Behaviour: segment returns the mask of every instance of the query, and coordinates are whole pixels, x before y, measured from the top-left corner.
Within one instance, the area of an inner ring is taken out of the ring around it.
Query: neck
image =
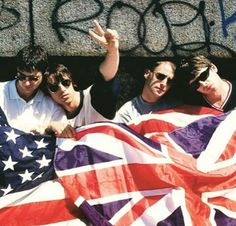
[[[72,113],[76,111],[79,106],[80,102],[80,92],[75,92],[75,93],[72,99],[69,103],[65,103],[63,104],[63,108],[68,112]]]
[[[218,106],[216,107],[221,107],[222,105],[225,101],[228,95],[229,89],[230,89],[229,85],[226,81],[222,80],[222,81],[218,87],[215,91],[216,92],[204,95],[207,100],[213,105]]]
[[[158,96],[155,95],[147,89],[144,88],[142,92],[141,97],[143,100],[143,101],[151,104],[156,102],[160,100],[161,98],[162,97]]]
[[[152,104],[152,103],[156,103],[160,98],[161,97],[154,97],[142,94],[141,93],[141,97],[144,102]]]

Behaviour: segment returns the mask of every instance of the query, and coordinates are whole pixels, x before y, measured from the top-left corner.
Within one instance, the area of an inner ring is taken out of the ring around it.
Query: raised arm
[[[91,30],[90,29],[89,34],[94,41],[107,50],[107,52],[104,60],[100,65],[99,69],[104,78],[104,80],[108,81],[112,79],[116,74],[118,69],[119,63],[119,38],[117,33],[116,30],[107,29],[104,31],[100,25],[95,19],[93,22],[95,28],[95,32]]]

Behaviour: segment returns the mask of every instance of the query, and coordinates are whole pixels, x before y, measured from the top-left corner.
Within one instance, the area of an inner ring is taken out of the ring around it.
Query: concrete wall
[[[163,57],[172,57],[178,55],[187,55],[191,53],[202,53],[214,56],[228,58],[236,55],[236,0],[210,0],[206,1],[192,0],[174,0],[170,1],[166,0],[153,1],[149,0],[124,0],[120,1],[102,0],[27,0],[1,0],[0,27],[0,57],[10,57],[15,56],[16,52],[27,44],[32,43],[40,44],[46,48],[50,55],[57,56],[99,56],[103,55],[103,51],[92,42],[88,37],[87,32],[95,18],[100,21],[101,25],[117,30],[120,36],[120,48],[122,56]]]
[[[87,34],[92,24],[92,20],[97,19],[103,27],[109,27],[117,30],[120,36],[120,45],[121,59],[118,74],[121,80],[121,94],[118,103],[118,107],[139,93],[143,84],[143,73],[146,66],[150,61],[168,57],[173,58],[178,55],[182,56],[201,53],[211,56],[218,67],[221,76],[227,78],[235,78],[236,48],[236,0],[210,0],[206,1],[190,0],[174,0],[170,1],[164,0],[125,0],[119,1],[101,0],[0,0],[1,11],[0,16],[0,81],[12,79],[16,73],[15,58],[16,53],[23,47],[31,43],[41,44],[49,53],[52,61],[66,64],[71,71],[80,88],[85,88],[94,82],[96,68],[103,59],[105,51],[92,42]]]

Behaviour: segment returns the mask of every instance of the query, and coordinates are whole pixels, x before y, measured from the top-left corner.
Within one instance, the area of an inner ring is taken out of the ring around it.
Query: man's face
[[[64,106],[72,102],[73,101],[74,93],[75,92],[73,87],[72,82],[70,78],[66,76],[64,76],[61,78],[56,77],[53,73],[52,75],[49,75],[47,79],[47,87],[50,94],[54,101],[63,106]]]
[[[41,72],[37,70],[27,71],[22,71],[18,70],[16,78],[17,80],[17,90],[20,96],[27,99],[34,95],[35,93],[42,81],[43,76]]]
[[[215,70],[210,67],[204,67],[206,68],[202,68],[199,72],[189,83],[190,87],[194,90],[199,92],[203,94],[208,94],[215,91],[218,83],[217,84],[218,76],[215,76],[216,74]]]
[[[149,71],[149,73],[146,79],[146,83],[145,84],[151,92],[153,96],[158,97],[160,97],[164,95],[170,88],[173,81],[175,70],[175,66],[170,62],[162,62],[161,64],[156,67],[153,71]]]

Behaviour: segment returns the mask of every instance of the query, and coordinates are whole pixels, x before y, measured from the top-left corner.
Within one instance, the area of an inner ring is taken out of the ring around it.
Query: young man
[[[103,30],[97,21],[94,21],[96,32],[90,31],[89,34],[100,46],[106,48],[107,52],[104,60],[99,67],[99,71],[95,83],[85,90],[76,90],[72,78],[72,76],[68,69],[63,65],[57,65],[49,68],[46,83],[47,89],[53,100],[64,108],[68,119],[70,120],[70,124],[66,128],[61,124],[56,122],[51,126],[51,130],[60,135],[60,137],[73,137],[74,133],[74,128],[83,125],[95,122],[114,119],[116,109],[116,104],[119,92],[119,82],[115,75],[117,73],[119,62],[119,46],[118,35],[116,31],[111,29]]]
[[[145,71],[144,75],[145,81],[143,89],[141,94],[135,97],[131,100],[125,103],[117,112],[116,116],[114,120],[117,122],[127,123],[128,122],[143,114],[147,114],[161,110],[174,107],[181,104],[181,101],[177,98],[173,96],[168,96],[166,95],[169,90],[172,86],[174,81],[176,66],[173,62],[169,61],[163,61],[165,60],[156,62],[152,65],[151,65],[149,69]]]
[[[185,100],[187,104],[201,105],[214,108],[223,112],[226,112],[236,107],[236,81],[229,81],[220,77],[216,65],[212,63],[209,59],[202,55],[190,57],[185,60],[180,67],[179,71],[179,75],[185,80],[185,84],[190,88],[190,93],[185,95]]]
[[[42,82],[44,74],[48,66],[48,59],[47,54],[42,47],[38,46],[34,46],[30,45],[25,47],[19,51],[16,58],[17,62],[17,75],[15,76],[15,80],[0,83],[0,106],[5,114],[9,124],[13,127],[26,132],[29,132],[37,130],[43,127],[40,125],[48,125],[52,121],[59,120],[66,121],[65,115],[62,109],[53,102],[49,97],[45,96],[41,90],[39,90],[40,85]]]

